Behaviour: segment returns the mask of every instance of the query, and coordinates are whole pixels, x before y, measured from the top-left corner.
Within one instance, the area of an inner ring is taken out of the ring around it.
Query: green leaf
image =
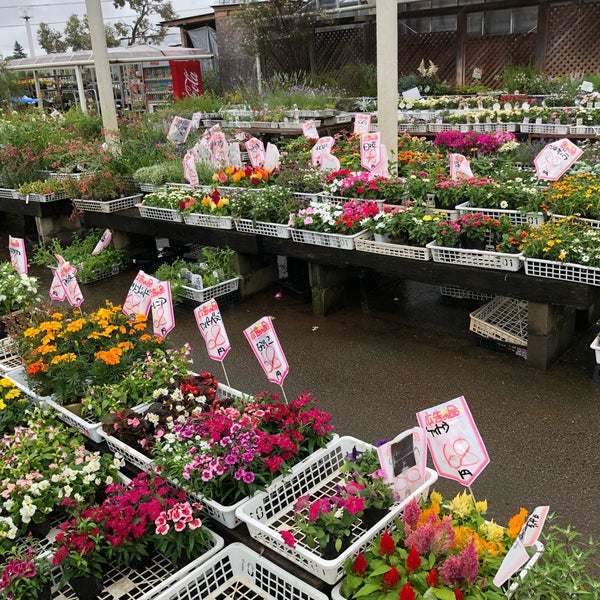
[[[455,600],[455,595],[453,591],[449,589],[445,588],[428,588],[432,590],[438,600]]]
[[[364,597],[371,593],[378,592],[381,588],[381,586],[377,584],[372,584],[366,583],[360,590],[354,594],[354,598]]]

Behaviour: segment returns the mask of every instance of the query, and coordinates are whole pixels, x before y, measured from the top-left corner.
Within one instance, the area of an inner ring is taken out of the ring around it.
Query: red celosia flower
[[[416,593],[408,581],[402,588],[399,596],[399,600],[416,600]]]
[[[394,588],[397,584],[400,576],[398,571],[395,565],[392,565],[389,571],[384,575],[383,580],[386,585],[390,588]]]
[[[415,571],[421,564],[421,558],[415,547],[411,545],[411,547],[406,560],[406,568],[408,572]]]
[[[393,539],[387,531],[382,535],[380,542],[379,549],[380,555],[391,555],[394,551],[395,547],[395,543]]]
[[[455,600],[463,600],[463,595],[461,591],[457,588],[455,589],[454,590]]]
[[[353,564],[353,573],[360,576],[363,576],[367,568],[367,564],[366,560],[360,552],[356,557]]]
[[[427,576],[426,583],[427,581],[428,586],[433,587],[438,587],[439,583],[439,579],[437,571],[435,569],[431,569]]]

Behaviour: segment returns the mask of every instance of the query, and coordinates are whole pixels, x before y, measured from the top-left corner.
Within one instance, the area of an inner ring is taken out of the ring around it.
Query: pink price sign
[[[320,166],[324,155],[329,153],[335,142],[334,138],[330,136],[324,136],[326,137],[319,138],[311,150],[311,161],[313,166]]]
[[[540,179],[555,181],[559,179],[578,158],[582,155],[583,151],[570,140],[564,138],[548,144],[547,144],[535,158],[534,162],[537,174]]]
[[[156,284],[150,290],[151,303],[153,326],[153,331],[155,335],[164,339],[169,332],[174,328],[175,324],[173,306],[170,285],[170,281],[164,281],[156,280]]]
[[[261,365],[268,380],[281,386],[289,370],[288,364],[273,326],[271,317],[263,317],[244,330],[244,334],[251,346],[257,359]]]
[[[483,470],[490,461],[487,451],[473,419],[465,398],[462,396],[416,414],[420,426],[425,432],[432,459],[438,473],[444,477],[455,480],[466,486],[470,485]]]
[[[54,269],[53,277],[49,291],[49,295],[52,300],[65,301],[66,294],[59,277],[57,269]]]
[[[184,177],[189,184],[193,186],[199,186],[199,179],[198,174],[196,168],[196,160],[194,156],[193,152],[188,150],[185,154],[182,160],[183,166]]]
[[[450,176],[453,181],[461,180],[465,180],[473,178],[473,174],[471,170],[469,160],[464,156],[460,154],[456,154],[452,153],[449,157],[450,162],[449,169]]]
[[[264,145],[262,141],[254,137],[252,137],[245,142],[245,147],[248,153],[248,157],[251,164],[254,168],[263,166],[266,157]]]
[[[370,133],[371,115],[367,114],[356,113],[354,121],[354,134],[362,135]]]
[[[365,169],[372,171],[378,167],[382,162],[381,141],[381,132],[375,132],[373,133],[364,134],[360,136],[360,146],[361,164]]]
[[[151,291],[158,281],[156,278],[146,274],[140,269],[131,285],[123,305],[122,312],[129,317],[132,318],[139,314],[142,314],[147,317],[149,313],[151,304]]]
[[[76,279],[77,269],[68,262],[63,262],[58,267],[56,272],[64,291],[64,295],[71,306],[79,307],[83,303],[84,299]]]
[[[28,270],[25,243],[24,238],[14,238],[9,235],[9,253],[12,266],[20,275],[27,274]]]
[[[213,160],[213,161],[216,166],[228,164],[229,154],[229,146],[225,134],[221,131],[215,131],[210,136],[210,142]]]
[[[110,243],[112,239],[112,232],[110,229],[106,229],[102,234],[92,253],[94,255],[99,254],[103,249],[107,248]]]
[[[208,354],[211,359],[217,361],[222,362],[227,355],[231,348],[227,333],[223,323],[222,317],[216,300],[212,299],[204,303],[194,309],[194,314],[198,328],[205,342]]]

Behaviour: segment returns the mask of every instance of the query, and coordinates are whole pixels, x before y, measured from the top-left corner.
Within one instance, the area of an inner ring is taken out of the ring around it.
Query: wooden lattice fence
[[[544,69],[545,75],[554,76],[572,73],[581,73],[596,74],[600,69],[600,3],[576,5],[570,3],[562,5],[551,5],[549,13],[549,18]]]
[[[443,32],[398,35],[398,75],[416,73],[422,59],[428,67],[430,59],[438,68],[437,77],[441,80],[453,80],[456,66],[456,54],[454,50],[456,46],[456,32],[447,31]]]
[[[474,82],[472,75],[475,67],[482,69],[482,75],[481,82],[488,87],[495,88],[501,87],[503,71],[506,65],[525,65],[534,64],[535,58],[536,33],[520,34],[467,37],[465,45],[465,83]]]

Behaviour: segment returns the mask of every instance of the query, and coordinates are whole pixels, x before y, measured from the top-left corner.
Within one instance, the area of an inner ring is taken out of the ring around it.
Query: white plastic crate
[[[162,185],[158,186],[153,184],[142,182],[143,183],[138,183],[140,190],[141,191],[145,193],[154,193],[159,191],[165,187],[166,186]]]
[[[184,214],[183,219],[186,224],[190,225],[213,228],[224,229],[233,229],[233,220],[231,216],[219,216],[197,213],[193,213],[189,214]]]
[[[577,135],[596,135],[600,132],[600,127],[586,126],[569,126],[569,133]],[[598,132],[596,130],[599,130]]]
[[[211,531],[212,537],[210,549],[200,556],[181,568],[172,565],[169,557],[155,552],[150,563],[142,568],[126,568],[110,567],[104,576],[104,587],[97,600],[169,600],[173,598],[171,590],[182,579],[194,572],[219,552],[224,546],[223,538]],[[57,588],[61,573],[60,568],[55,568],[52,572],[53,586],[52,600],[76,600],[77,597],[68,584],[61,592]]]
[[[384,242],[377,242],[372,240],[362,239],[355,240],[355,248],[360,251],[411,259],[416,260],[422,260],[426,261],[431,259],[431,251],[425,247],[410,246]]]
[[[532,276],[570,281],[592,285],[600,286],[600,268],[592,267],[588,267],[574,263],[559,263],[561,262],[534,258],[525,258],[525,274]]]
[[[43,407],[47,407],[46,402],[48,399],[52,399],[52,396],[43,396],[35,392],[31,387],[27,378],[24,365],[21,365],[7,372],[6,375],[15,385],[24,394],[31,399],[34,403]]]
[[[291,228],[291,238],[295,242],[331,247],[348,250],[353,250],[355,245],[355,240],[361,238],[367,238],[372,234],[368,231],[364,231],[349,235],[336,234],[332,233],[317,232]]]
[[[88,417],[82,417],[69,410],[54,400],[50,399],[46,399],[46,404],[48,407],[56,412],[60,420],[77,429],[84,435],[93,441],[98,443],[102,441],[102,437],[100,433],[101,423],[97,421],[93,421]]]
[[[600,336],[597,336],[590,345],[590,348],[594,350],[595,352],[595,359],[597,364],[600,364]]]
[[[480,213],[484,216],[488,216],[497,219],[503,216],[508,216],[512,225],[521,225],[525,224],[534,225],[539,225],[545,221],[544,214],[540,212],[538,213],[528,212],[524,213],[518,210],[512,209],[498,209],[474,207],[467,201],[456,206],[456,210],[462,215],[470,213]]]
[[[427,131],[438,133],[436,132],[455,131],[466,132],[471,129],[471,124],[465,123],[450,124],[448,123],[427,123]]]
[[[498,296],[470,314],[470,331],[485,338],[496,340],[522,346],[527,346],[528,334],[528,301]]]
[[[3,198],[15,199],[19,199],[19,194],[16,189],[10,188],[0,188],[0,197]]]
[[[166,597],[170,600],[327,600],[327,596],[239,542],[227,546],[201,566],[170,587]]]
[[[234,222],[236,230],[243,233],[248,233],[288,239],[291,235],[290,228],[288,225],[282,224],[258,221],[254,221],[250,219],[236,219]]]
[[[459,216],[458,210],[454,209],[447,209],[429,206],[425,206],[425,213],[434,216],[438,216],[443,219],[450,221],[454,221],[458,220]]]
[[[344,436],[329,445],[325,452],[304,461],[304,465],[291,476],[286,477],[269,491],[256,494],[239,508],[237,512],[238,517],[247,524],[249,532],[252,537],[327,583],[334,584],[343,576],[343,566],[345,561],[365,549],[373,538],[384,530],[395,518],[400,516],[406,503],[412,498],[419,499],[427,496],[431,485],[437,480],[437,472],[430,469],[426,470],[426,481],[422,484],[402,502],[394,506],[383,519],[367,530],[360,521],[352,527],[351,545],[334,559],[330,560],[323,559],[319,548],[310,549],[301,534],[294,533],[296,542],[294,549],[284,543],[280,534],[281,530],[294,530],[294,505],[298,498],[306,493],[320,495],[333,493],[335,486],[344,483],[344,475],[341,471],[346,455],[356,448],[364,450],[372,446],[352,437]]]
[[[561,124],[550,124],[528,123],[520,123],[519,126],[521,132],[528,133],[567,134],[569,131],[569,126]]]
[[[142,203],[137,205],[141,217],[172,222],[183,222],[183,215],[175,209],[164,208],[148,206],[144,206]]]
[[[5,374],[12,370],[21,366],[22,362],[13,339],[9,337],[0,339],[0,374]]]
[[[100,270],[93,271],[89,277],[80,277],[80,283],[87,284],[114,276],[120,273],[120,265],[111,265],[113,266],[102,271]]]
[[[106,201],[101,201],[81,199],[72,199],[73,204],[77,209],[86,211],[95,212],[110,213],[131,208],[135,206],[141,199],[143,195],[140,194],[112,200]]]
[[[582,221],[586,223],[591,227],[596,229],[600,228],[600,220],[594,219],[585,218],[577,216],[577,221]],[[552,214],[552,218],[553,220],[557,220],[567,218],[565,215],[556,214]]]
[[[64,192],[56,192],[58,193],[36,194],[19,194],[19,198],[27,203],[28,201],[37,202],[52,202],[60,200],[67,199],[68,195]]]
[[[453,248],[436,246],[435,242],[430,242],[425,246],[431,250],[433,261],[436,262],[500,270],[513,271],[517,271],[521,268],[522,262],[522,253],[505,253],[483,250]]]
[[[488,294],[472,290],[451,286],[440,286],[440,294],[444,296],[461,299],[480,300],[489,300],[495,297],[491,294]]]
[[[219,283],[213,286],[201,289],[197,289],[189,286],[182,286],[181,293],[185,298],[201,303],[205,302],[212,298],[216,298],[235,291],[239,288],[239,278],[234,278]]]

